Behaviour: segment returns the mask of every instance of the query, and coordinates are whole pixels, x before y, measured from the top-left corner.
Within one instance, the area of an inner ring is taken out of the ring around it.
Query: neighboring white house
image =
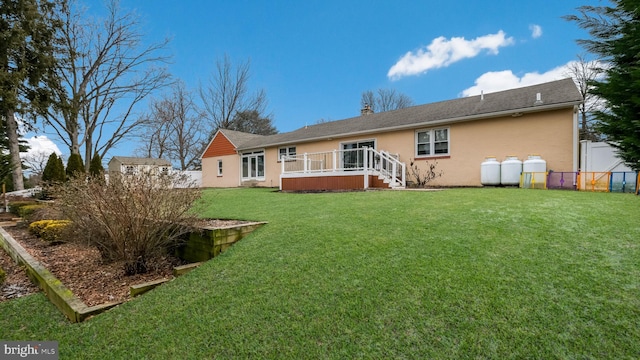
[[[131,157],[115,156],[109,161],[108,168],[108,173],[120,173],[124,175],[132,175],[144,172],[155,172],[155,174],[169,174],[172,168],[171,162],[163,159],[145,158]]]
[[[182,171],[172,169],[172,165],[169,161],[162,159],[115,156],[109,161],[108,168],[108,174],[119,173],[123,175],[132,175],[144,173],[148,173],[154,175],[171,175],[174,182],[173,187],[177,188],[200,187],[202,182],[202,171]]]

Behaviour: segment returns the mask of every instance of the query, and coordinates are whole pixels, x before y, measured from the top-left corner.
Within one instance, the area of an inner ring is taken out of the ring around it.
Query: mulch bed
[[[129,276],[125,275],[122,262],[105,263],[97,249],[86,245],[71,243],[65,243],[53,245],[34,236],[25,227],[19,226],[5,226],[4,229],[34,257],[79,298],[88,306],[98,305],[110,302],[128,301],[130,286],[160,279],[173,279],[172,268],[185,263],[175,257],[166,257],[153,264],[153,268],[148,273]],[[2,287],[0,301],[15,297],[10,292],[17,285],[8,279]],[[5,271],[15,273],[19,286],[23,288],[25,281],[17,274],[21,270],[26,278],[25,271],[14,264],[6,267],[3,261],[2,266]],[[3,251],[3,256],[12,261]],[[25,290],[23,295],[31,293]]]
[[[123,262],[105,263],[97,249],[89,246],[75,243],[65,243],[53,245],[32,235],[25,226],[6,226],[2,227],[35,258],[40,262],[51,272],[68,288],[88,306],[93,306],[111,302],[119,302],[129,300],[130,286],[161,279],[173,279],[172,271],[175,266],[184,265],[183,261],[174,257],[168,256],[156,262],[148,273],[129,276],[124,273]],[[16,264],[4,251],[0,249],[0,267],[8,274],[4,283],[0,285],[0,302],[27,295],[40,291],[28,278],[24,269]],[[202,226],[222,227],[247,223],[244,221],[211,219],[203,221]],[[9,220],[12,214],[0,213],[0,221]]]
[[[16,264],[1,248],[0,250],[0,267],[6,272],[6,279],[4,283],[0,285],[0,302],[32,294],[41,290],[33,284],[26,274],[24,269]]]

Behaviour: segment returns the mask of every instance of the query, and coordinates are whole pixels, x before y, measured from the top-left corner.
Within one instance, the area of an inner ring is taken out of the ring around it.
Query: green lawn
[[[392,191],[312,194],[285,194],[266,189],[205,190],[204,199],[208,205],[203,217],[262,220],[270,222],[220,256],[183,277],[82,324],[69,324],[41,294],[0,304],[0,340],[58,340],[61,358],[120,358],[197,359],[214,358],[453,358],[628,359],[640,357],[640,197],[635,195],[511,189],[454,189],[436,192]]]

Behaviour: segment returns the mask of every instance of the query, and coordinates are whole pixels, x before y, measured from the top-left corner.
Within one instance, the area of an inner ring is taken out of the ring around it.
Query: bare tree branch
[[[382,112],[395,110],[413,106],[414,102],[408,95],[398,92],[394,89],[384,89],[380,88],[374,93],[373,91],[369,90],[363,92],[361,98],[361,108],[363,108],[367,105],[375,112]]]
[[[164,68],[157,65],[167,63],[168,57],[162,54],[169,40],[149,45],[143,45],[143,37],[138,16],[133,12],[121,10],[117,0],[111,0],[107,5],[107,17],[99,21],[87,17],[77,4],[66,7],[60,15],[65,25],[61,35],[64,40],[59,53],[60,61],[58,73],[63,85],[56,89],[57,103],[50,111],[47,120],[72,153],[80,153],[80,148],[84,146],[84,157],[87,170],[94,153],[99,153],[103,159],[108,151],[142,125],[138,120],[132,120],[137,105],[153,92],[169,84],[170,76]]]
[[[261,89],[251,96],[249,92],[250,66],[250,60],[239,64],[234,68],[228,55],[225,54],[224,58],[216,60],[216,69],[205,85],[200,87],[199,92],[204,107],[203,109],[211,122],[211,134],[215,133],[218,129],[230,129],[234,117],[238,112],[252,111],[256,111],[262,116],[269,117],[264,114],[267,104],[266,93]]]
[[[160,99],[152,101],[150,112],[143,117],[144,126],[142,127],[145,141],[141,151],[149,157],[166,158],[183,170],[195,168],[206,143],[208,134],[203,131],[206,119],[194,104],[192,93],[186,89],[184,83],[178,82],[172,86],[171,91]]]
[[[604,105],[602,100],[592,93],[593,87],[593,82],[603,78],[606,66],[603,62],[596,60],[587,60],[584,55],[579,54],[576,61],[570,62],[567,66],[567,70],[565,74],[573,79],[579,91],[583,98],[583,102],[579,105],[580,119],[580,140],[591,140],[595,141],[600,140],[601,136],[594,128],[594,120],[592,115],[595,111],[603,109]]]

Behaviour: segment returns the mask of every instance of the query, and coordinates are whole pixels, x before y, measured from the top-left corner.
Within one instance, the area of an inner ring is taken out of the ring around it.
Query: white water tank
[[[522,170],[522,162],[515,156],[508,156],[501,164],[501,184],[505,186],[518,186],[520,182],[520,177]]]
[[[529,155],[527,159],[523,164],[523,175],[524,173],[523,181],[521,185],[526,188],[539,188],[544,189],[546,186],[546,161],[542,159],[540,155]]]
[[[538,155],[529,155],[527,159],[523,164],[523,172],[527,172],[544,173],[546,172],[546,161],[542,159],[542,157]]]
[[[500,185],[501,181],[500,172],[501,163],[494,157],[486,157],[485,161],[481,165],[481,184],[485,186],[495,186]]]

